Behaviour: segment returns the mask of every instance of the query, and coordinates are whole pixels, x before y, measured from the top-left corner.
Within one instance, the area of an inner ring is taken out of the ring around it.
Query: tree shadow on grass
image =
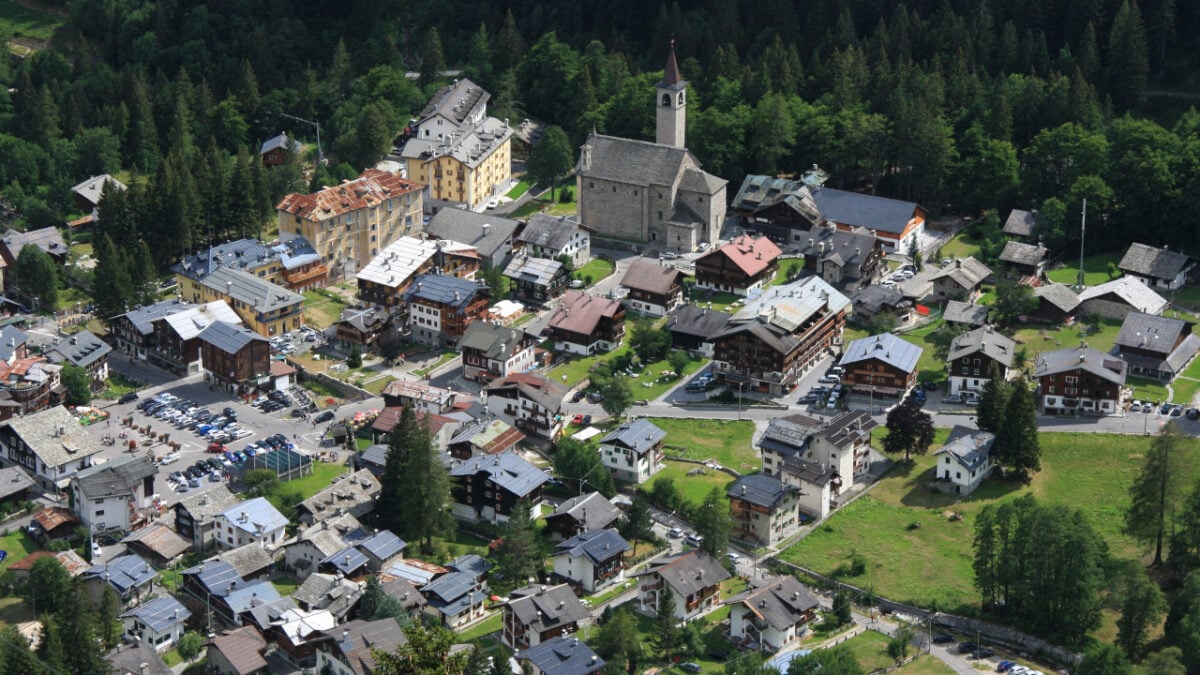
[[[913,508],[937,509],[966,504],[983,504],[997,502],[1028,487],[1026,482],[989,477],[970,495],[950,494],[934,490],[930,486],[934,480],[935,467],[931,467],[911,477],[904,486],[907,490],[900,500],[903,505]]]

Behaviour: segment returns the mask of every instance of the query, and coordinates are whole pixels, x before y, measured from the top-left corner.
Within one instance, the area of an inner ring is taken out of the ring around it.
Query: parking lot
[[[335,416],[310,413],[308,419],[292,418],[291,411],[307,404],[289,391],[291,405],[265,406],[261,400],[258,407],[213,390],[196,375],[182,381],[144,391],[137,400],[113,405],[105,409],[111,415],[107,422],[89,426],[84,429],[100,438],[110,436],[115,442],[106,448],[95,461],[106,461],[128,455],[133,441],[133,452],[150,452],[160,464],[155,490],[168,506],[197,491],[204,491],[226,480],[224,473],[236,475],[235,466],[244,462],[246,448],[272,437],[285,440],[301,454],[317,455],[323,433]],[[186,491],[177,490],[178,481],[167,481],[172,473],[185,471],[202,460],[215,459],[221,466],[219,481],[213,481],[208,470],[194,483],[189,483]],[[181,424],[183,412],[177,412],[172,420],[161,408],[148,415],[145,406],[157,396],[165,393],[164,401],[171,399],[186,410],[193,408],[190,421]],[[237,421],[229,420],[222,429],[205,429],[209,435],[197,433],[204,425],[200,424],[201,412],[207,410],[209,423],[219,417],[229,418],[227,407]],[[222,452],[208,452],[215,442],[225,447]],[[236,452],[243,453],[241,463],[236,459]],[[132,426],[123,424],[128,418]],[[230,451],[228,459],[223,451]]]

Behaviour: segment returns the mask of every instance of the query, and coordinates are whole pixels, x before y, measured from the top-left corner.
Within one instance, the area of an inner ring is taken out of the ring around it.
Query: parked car
[[[979,659],[989,658],[995,655],[995,651],[989,648],[984,647],[980,647],[974,651],[974,658]]]
[[[974,652],[978,647],[977,643],[973,642],[967,641],[958,644],[957,649],[958,653],[963,654]]]
[[[678,668],[684,672],[689,673],[700,673],[702,669],[700,665],[694,662],[685,662],[680,664],[679,664]]]
[[[595,391],[587,393],[587,400],[593,403],[598,403],[602,401],[604,397],[601,393]]]
[[[139,396],[137,392],[128,392],[120,397],[118,400],[118,404],[126,404],[138,400]]]
[[[1190,420],[1195,420],[1200,419],[1200,409],[1193,407],[1186,410],[1185,417]]]
[[[736,564],[740,560],[741,556],[740,554],[734,551],[728,551],[727,556],[732,562]]]
[[[827,374],[818,379],[818,381],[823,384],[835,384],[840,382],[840,376],[832,374]]]
[[[165,455],[159,460],[160,465],[168,465],[177,461],[180,459],[180,454],[177,452],[173,452]]]
[[[584,398],[585,394],[584,390],[578,390],[573,393],[570,399],[571,403],[576,403],[580,401]]]
[[[1164,402],[1159,409],[1159,414],[1164,415],[1169,414],[1170,410],[1173,405],[1168,402]]]
[[[1017,664],[1014,662],[1006,660],[1002,660],[997,664],[996,669],[999,672],[1006,672],[1010,669]]]
[[[936,644],[940,644],[951,643],[954,641],[954,637],[948,633],[937,633],[932,636],[932,642]]]
[[[980,400],[978,396],[972,393],[968,395],[964,401],[965,405],[979,405]]]
[[[679,538],[683,537],[683,530],[677,527],[673,527],[667,533],[670,538]]]
[[[1130,405],[1129,412],[1133,413],[1142,411],[1142,405],[1140,401],[1134,400]]]
[[[952,395],[948,395],[942,398],[942,404],[961,404],[963,400],[962,396],[958,394],[954,394]]]
[[[331,421],[335,418],[335,414],[331,411],[328,410],[321,413],[314,418],[314,421],[319,424]]]
[[[1170,411],[1170,417],[1180,417],[1183,413],[1183,407],[1179,404],[1175,404]]]
[[[669,251],[663,251],[660,256],[662,259],[666,259],[671,260],[676,259],[679,257],[677,253]]]
[[[924,381],[920,384],[925,390],[930,391],[936,391],[938,387],[937,383],[930,381]]]
[[[576,426],[583,426],[583,417],[584,417],[582,413],[576,413],[572,418],[571,423]]]

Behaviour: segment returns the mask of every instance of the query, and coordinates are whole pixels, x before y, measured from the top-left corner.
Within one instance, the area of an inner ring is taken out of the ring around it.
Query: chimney
[[[141,675],[151,675],[151,668],[149,663],[141,663],[139,666],[139,670]]]
[[[481,226],[483,236],[487,236],[489,233],[491,227],[490,223],[483,223]]]
[[[955,259],[955,267],[961,269],[962,265],[962,260],[960,259]]]

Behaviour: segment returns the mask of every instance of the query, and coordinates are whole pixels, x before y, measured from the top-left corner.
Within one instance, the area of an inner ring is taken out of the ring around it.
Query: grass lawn
[[[0,598],[0,627],[15,625],[24,622],[34,620],[35,616],[29,604],[22,597],[16,596],[14,597]]]
[[[1090,347],[1106,353],[1111,349],[1120,330],[1122,322],[1110,320],[1102,320],[1098,332],[1093,333],[1089,327],[1081,323],[1070,326],[1064,326],[1056,329],[1036,328],[1021,328],[1010,334],[1020,347],[1024,346],[1031,364],[1038,353],[1079,346],[1081,340],[1086,342]]]
[[[0,3],[0,29],[8,30],[15,36],[27,37],[43,40],[49,40],[56,29],[60,27],[65,20],[65,13],[61,14],[50,10],[42,11],[29,7],[41,4],[36,2],[21,4],[11,0]]]
[[[19,528],[0,538],[0,550],[5,550],[8,554],[4,561],[0,563],[0,572],[4,571],[12,564],[25,558],[32,552],[38,550],[37,544],[23,530]]]
[[[1171,299],[1174,304],[1193,309],[1200,309],[1200,285],[1187,285],[1173,292],[1163,293],[1164,297]]]
[[[310,497],[331,484],[332,479],[348,470],[345,465],[315,461],[312,465],[312,473],[306,476],[283,483],[282,488],[288,490],[298,490],[304,500]]]
[[[380,395],[383,388],[395,378],[387,376],[382,376],[373,380],[367,381],[360,385],[364,389],[376,395]]]
[[[797,273],[804,268],[804,258],[790,258],[779,261],[778,270],[775,276],[766,286],[768,288],[788,283],[788,279],[792,274]]]
[[[305,302],[303,312],[304,323],[321,329],[329,327],[338,321],[342,312],[348,305],[344,297],[336,293],[323,289],[315,289],[304,292]]]
[[[446,364],[460,356],[459,352],[449,351],[442,354],[436,362],[425,368],[419,369],[412,371],[416,375],[420,377],[424,377],[430,372]]]
[[[923,351],[918,363],[918,375],[920,380],[928,380],[941,383],[947,379],[945,363],[937,358],[932,344],[927,340],[928,336],[936,331],[944,324],[939,320],[915,330],[900,334],[901,339],[922,347]]]
[[[79,288],[71,287],[59,289],[55,308],[58,310],[73,310],[78,305],[86,305],[92,302],[92,298],[85,292]]]
[[[1168,397],[1166,388],[1160,381],[1143,378],[1129,376],[1126,381],[1126,385],[1134,388],[1132,398],[1144,401],[1148,400],[1160,402],[1166,401]]]
[[[117,399],[126,394],[144,389],[145,385],[133,381],[110,371],[110,377],[106,380],[107,388],[95,398]]]
[[[572,274],[573,278],[586,281],[589,276],[593,284],[615,273],[615,264],[609,259],[596,257],[577,270]]]
[[[501,614],[497,612],[496,614],[476,624],[465,631],[457,634],[456,641],[462,643],[468,643],[474,640],[496,632],[500,631],[503,625]]]
[[[650,421],[666,431],[667,454],[699,460],[711,460],[742,473],[747,473],[759,468],[758,454],[751,444],[755,423],[748,421],[706,420],[651,418]]]
[[[987,481],[968,498],[927,491],[935,461],[932,456],[919,456],[913,465],[897,464],[870,493],[833,516],[827,524],[785,552],[783,558],[827,574],[837,568],[855,551],[868,559],[866,575],[848,580],[856,585],[872,587],[884,597],[925,606],[935,604],[944,611],[970,611],[979,601],[973,585],[972,548],[974,518],[983,507],[1030,492],[1046,503],[1064,504],[1082,510],[1117,558],[1146,558],[1149,551],[1121,532],[1129,485],[1139,469],[1150,439],[1132,435],[1106,435],[1100,444],[1094,434],[1053,433],[1041,435],[1042,469],[1028,486],[994,480]],[[1187,439],[1181,464],[1189,469],[1184,484],[1191,484],[1200,473],[1200,440]],[[948,430],[938,430],[935,447],[946,437]],[[951,520],[950,513],[962,514],[963,520]],[[910,529],[911,524],[920,522],[920,528]]]
[[[508,217],[514,219],[527,218],[537,213],[542,212],[552,215],[575,215],[578,210],[573,188],[560,187],[556,192],[556,199],[552,202],[549,198],[549,192],[546,193],[546,198],[532,199],[512,212]],[[572,194],[570,201],[566,203],[559,202],[557,198],[563,189],[569,189]]]
[[[942,258],[964,258],[968,256],[977,256],[980,251],[980,247],[977,243],[972,243],[971,238],[964,232],[960,232],[940,248],[940,254]]]
[[[615,585],[599,593],[588,596],[584,599],[586,604],[590,607],[596,607],[619,595],[634,589],[638,583],[638,579],[634,578]]]
[[[302,583],[294,578],[284,576],[272,580],[272,584],[279,592],[281,596],[291,596]]]
[[[574,357],[552,369],[548,374],[548,378],[560,382],[568,388],[573,387],[586,378],[593,365],[599,362],[613,359],[629,351],[629,340],[631,331],[627,330],[623,338],[620,346],[608,352],[586,357]]]
[[[173,667],[179,664],[183,663],[183,658],[178,653],[177,649],[170,649],[162,654],[162,658],[165,664],[169,667]]]
[[[867,630],[844,642],[839,646],[851,651],[862,670],[867,673],[883,669],[894,664],[894,660],[887,654],[888,637],[882,633],[871,630]]]
[[[916,659],[900,668],[896,671],[905,675],[953,675],[957,672],[948,665],[939,659],[928,654],[923,654]]]
[[[645,486],[645,490],[649,492],[657,481],[668,477],[674,480],[675,486],[683,497],[696,506],[700,506],[714,486],[723,490],[734,481],[733,477],[724,472],[706,468],[695,464],[670,460],[665,460],[663,469],[656,474]],[[694,471],[703,472],[695,475],[687,475]]]
[[[1084,258],[1084,282],[1086,286],[1095,286],[1109,281],[1107,267],[1110,262],[1114,264],[1118,263],[1123,255],[1119,252],[1099,254]],[[1071,285],[1076,284],[1078,279],[1078,269],[1077,259],[1072,258],[1061,268],[1048,271],[1046,275],[1051,281]]]
[[[531,183],[526,179],[520,179],[517,183],[505,196],[514,200],[519,198],[525,194],[531,188]]]
[[[1198,390],[1200,390],[1200,380],[1188,378],[1178,377],[1172,383],[1172,388],[1174,392],[1173,401],[1187,405],[1190,405],[1195,398]]]
[[[649,363],[630,384],[633,391],[635,400],[654,400],[682,382],[682,381],[708,364],[708,360],[691,357],[682,374],[677,377],[668,377],[660,374],[671,371],[671,365],[666,360]]]

